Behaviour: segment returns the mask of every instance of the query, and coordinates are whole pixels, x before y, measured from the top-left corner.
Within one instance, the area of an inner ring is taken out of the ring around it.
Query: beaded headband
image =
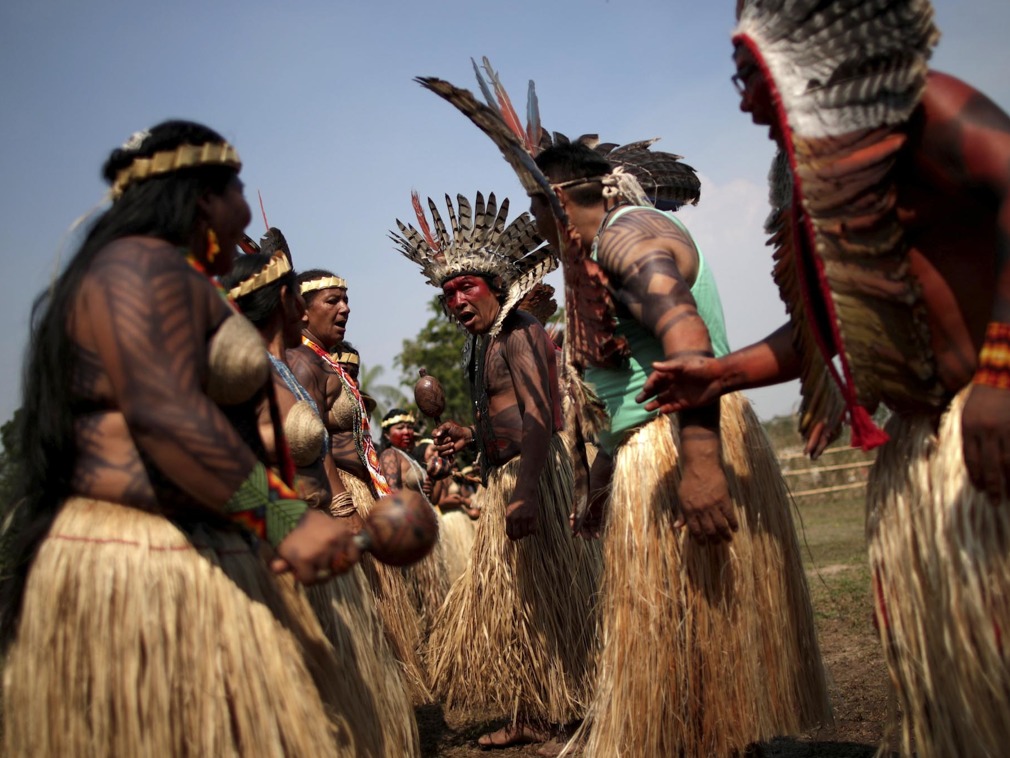
[[[277,280],[286,274],[292,271],[291,263],[282,250],[278,250],[273,256],[265,267],[254,275],[235,286],[228,293],[231,298],[237,299],[253,292]]]
[[[411,414],[399,414],[388,419],[383,420],[381,424],[382,429],[386,429],[395,425],[402,423],[407,423],[413,425],[416,421],[415,417]]]
[[[338,288],[347,289],[347,283],[345,279],[333,276],[329,276],[307,281],[300,285],[300,291],[302,295],[314,291],[332,288]]]
[[[157,175],[197,166],[215,164],[228,166],[238,171],[241,167],[241,162],[235,149],[227,142],[221,143],[205,143],[201,145],[182,144],[173,150],[158,152],[148,157],[137,158],[129,165],[119,171],[110,191],[112,199],[118,199],[129,185]]]
[[[333,355],[334,360],[339,363],[353,365],[360,365],[360,358],[358,354],[349,352],[344,352]]]

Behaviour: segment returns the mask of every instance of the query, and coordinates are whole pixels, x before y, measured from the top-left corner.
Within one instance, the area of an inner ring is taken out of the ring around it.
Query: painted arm
[[[506,532],[510,539],[517,540],[535,532],[540,514],[539,483],[542,471],[548,460],[550,444],[554,429],[553,422],[554,399],[559,391],[556,382],[556,375],[551,370],[556,364],[553,346],[542,327],[531,320],[506,332],[503,352],[511,378],[519,411],[522,419],[521,452],[517,483],[506,511]]]
[[[799,377],[801,364],[793,346],[791,325],[787,323],[760,341],[719,358],[696,356],[656,362],[641,392],[636,398],[636,402],[646,402],[646,409],[668,413],[708,404],[723,394],[785,382]]]
[[[259,461],[214,402],[202,391],[207,369],[207,338],[231,313],[208,282],[188,266],[174,246],[128,239],[116,243],[96,261],[81,291],[81,303],[102,364],[108,376],[117,405],[129,427],[132,439],[154,466],[197,503],[223,514],[234,493],[246,486]],[[345,570],[356,560],[357,550],[347,532],[317,527],[311,514],[303,515],[295,528],[280,541],[271,567],[278,572],[293,571],[300,581],[310,584],[339,561]]]
[[[980,202],[992,202],[995,213],[995,257],[997,286],[989,325],[979,358],[978,369],[962,413],[963,454],[970,479],[975,486],[985,492],[995,505],[1010,492],[1010,458],[1004,451],[1010,450],[1010,361],[1006,347],[1010,342],[1010,176],[1010,116],[981,93],[953,77],[933,72],[930,76],[923,102],[925,118],[921,159],[944,180],[952,183],[961,192],[978,196]],[[986,258],[987,251],[967,251],[970,261]]]
[[[608,228],[601,241],[600,262],[610,273],[617,288],[617,298],[639,322],[660,341],[666,360],[693,358],[712,359],[714,355],[707,328],[698,312],[685,271],[692,273],[697,269],[698,252],[689,235],[677,225],[655,212],[628,212]],[[720,405],[717,397],[712,402],[680,411],[682,474],[679,490],[681,512],[677,525],[686,525],[694,538],[700,541],[729,541],[738,527],[721,461]]]

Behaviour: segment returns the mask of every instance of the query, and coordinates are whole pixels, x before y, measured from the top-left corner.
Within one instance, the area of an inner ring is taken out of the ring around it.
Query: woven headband
[[[392,426],[402,423],[407,423],[413,425],[416,421],[415,417],[410,414],[399,414],[388,419],[383,420],[381,424],[382,429],[386,429]]]
[[[273,256],[265,267],[254,275],[235,286],[228,293],[231,298],[237,299],[253,292],[277,280],[286,274],[292,271],[291,263],[283,251],[278,250]]]
[[[221,143],[205,143],[201,145],[182,144],[173,150],[158,152],[149,157],[137,158],[129,165],[119,171],[110,191],[111,198],[118,199],[129,185],[157,175],[197,166],[214,164],[228,166],[238,171],[241,167],[241,162],[235,149],[227,142]]]
[[[300,291],[302,295],[314,291],[332,288],[338,288],[347,289],[347,283],[345,279],[334,276],[328,276],[306,281],[300,285]]]
[[[339,363],[353,365],[360,365],[360,358],[358,354],[349,352],[343,352],[335,355],[332,357]]]

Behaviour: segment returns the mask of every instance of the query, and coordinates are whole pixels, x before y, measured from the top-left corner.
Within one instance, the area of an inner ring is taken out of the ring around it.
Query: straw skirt
[[[595,547],[571,536],[568,521],[573,496],[571,464],[560,436],[555,435],[539,482],[540,510],[536,533],[514,543],[505,534],[505,511],[515,487],[519,464],[518,458],[493,471],[478,496],[480,509],[470,564],[454,584],[436,620],[430,643],[429,657],[433,686],[448,708],[486,708],[529,724],[565,723],[582,716],[590,693],[594,636],[592,610],[599,569],[599,554]]]
[[[390,649],[399,663],[414,705],[429,703],[432,699],[428,683],[428,679],[421,656],[421,623],[405,577],[400,569],[379,563],[369,555],[363,555],[360,564],[369,585]],[[363,518],[367,516],[375,500],[367,484],[345,471],[340,470],[339,474],[346,491],[351,494],[354,504]]]
[[[30,570],[16,637],[4,667],[4,743],[8,756],[282,756],[357,755],[349,714],[340,710],[347,702],[342,671],[304,596],[290,577],[276,577],[241,532],[199,525],[187,533],[162,516],[119,505],[75,497],[64,503]]]
[[[961,392],[942,419],[937,435],[930,419],[893,417],[886,428],[892,440],[881,450],[871,474],[868,490],[867,531],[877,619],[889,672],[904,716],[900,726],[903,755],[914,752],[923,758],[938,756],[1004,756],[1010,741],[1010,719],[1007,714],[1010,691],[1010,650],[1004,638],[1010,628],[1010,499],[995,506],[969,482],[962,454],[961,417],[966,390]]]
[[[354,566],[352,570],[325,583],[307,588],[307,595],[327,638],[334,647],[341,670],[342,690],[349,697],[344,709],[353,727],[359,755],[391,758],[412,758],[420,755],[419,737],[414,712],[403,675],[387,641],[368,582],[360,566]]]
[[[699,545],[674,525],[678,515],[678,437],[675,417],[661,416],[639,429],[618,448],[604,534],[604,574],[601,593],[602,644],[595,698],[586,720],[568,749],[585,744],[585,756],[728,756],[742,753],[750,743],[800,731],[831,718],[809,596],[787,493],[774,453],[755,415],[741,395],[730,395],[722,399],[722,457],[740,528],[729,545]]]

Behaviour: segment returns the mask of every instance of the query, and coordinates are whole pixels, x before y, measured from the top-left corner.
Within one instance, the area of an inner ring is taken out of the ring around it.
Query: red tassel
[[[852,427],[851,446],[860,448],[863,452],[867,452],[888,442],[890,437],[875,424],[866,409],[861,406],[853,404],[850,407],[850,422]]]

